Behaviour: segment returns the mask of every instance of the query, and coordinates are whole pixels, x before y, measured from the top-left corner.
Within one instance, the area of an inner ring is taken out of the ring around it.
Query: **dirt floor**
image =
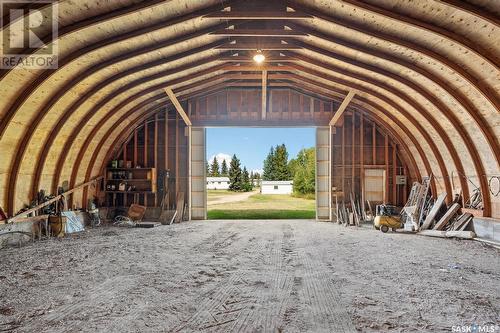
[[[225,204],[228,203],[243,201],[247,200],[251,196],[259,193],[259,190],[255,190],[248,192],[243,192],[239,193],[237,192],[221,191],[221,194],[218,194],[217,191],[210,191],[208,194],[208,200],[207,202],[208,206]]]
[[[453,326],[479,324],[498,324],[500,320],[500,252],[475,241],[449,240],[402,234],[383,234],[369,228],[351,229],[329,223],[296,220],[292,221],[214,221],[185,223],[151,229],[99,228],[72,239],[44,241],[18,248],[0,250],[0,331],[33,332],[336,332],[452,332]]]

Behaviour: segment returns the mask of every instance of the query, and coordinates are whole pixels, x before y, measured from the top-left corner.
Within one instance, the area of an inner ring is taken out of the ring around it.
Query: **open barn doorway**
[[[291,127],[284,128],[274,127],[212,127],[206,129],[206,158],[205,162],[207,219],[314,219],[316,215],[316,143],[314,127],[303,128]]]

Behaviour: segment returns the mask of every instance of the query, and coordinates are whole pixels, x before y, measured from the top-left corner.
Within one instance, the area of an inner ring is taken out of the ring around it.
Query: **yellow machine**
[[[378,205],[376,208],[376,215],[374,219],[374,228],[381,231],[385,233],[391,228],[394,232],[397,229],[402,228],[402,226],[399,214],[397,207],[390,205]]]

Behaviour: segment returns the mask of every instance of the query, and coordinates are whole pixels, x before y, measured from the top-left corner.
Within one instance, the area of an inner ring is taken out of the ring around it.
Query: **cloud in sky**
[[[225,160],[227,164],[228,168],[229,167],[231,160],[232,156],[228,154],[222,152],[215,155],[212,155],[208,161],[210,164],[213,160],[215,156],[217,160],[220,166],[221,165],[222,165],[223,160]]]
[[[252,172],[255,174],[255,173],[259,173],[261,176],[263,173],[263,169],[256,169],[249,171]]]

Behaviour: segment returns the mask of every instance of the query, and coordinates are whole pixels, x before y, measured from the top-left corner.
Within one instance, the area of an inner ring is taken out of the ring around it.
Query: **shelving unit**
[[[126,207],[133,203],[148,206],[148,197],[152,196],[156,203],[157,181],[156,168],[107,168],[104,182],[106,197],[106,205],[116,207]]]

